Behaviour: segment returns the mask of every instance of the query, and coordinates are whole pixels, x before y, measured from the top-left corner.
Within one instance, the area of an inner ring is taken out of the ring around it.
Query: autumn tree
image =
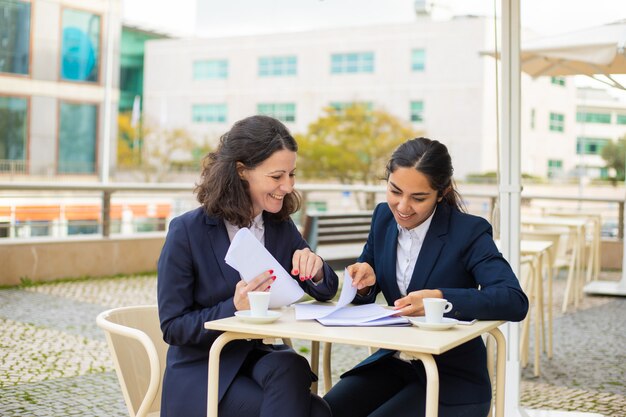
[[[119,167],[132,170],[145,182],[160,182],[166,180],[170,173],[184,169],[191,169],[199,173],[201,158],[210,151],[211,147],[206,139],[203,144],[198,144],[187,130],[181,128],[167,129],[157,127],[153,124],[139,124],[132,126],[130,113],[123,113],[118,116],[118,152],[117,159]]]
[[[385,165],[394,149],[400,144],[408,139],[415,137],[416,133],[409,124],[382,110],[374,110],[363,104],[355,104],[342,109],[327,108],[324,115],[309,125],[307,132],[296,136],[299,146],[298,173],[305,178],[317,180],[331,180],[346,184],[377,184],[383,176]],[[371,207],[372,202],[367,201],[364,206]]]
[[[625,179],[626,139],[625,135],[616,142],[609,142],[602,150],[601,156],[606,162],[606,167],[614,169],[616,173],[615,180],[623,181]]]
[[[394,149],[400,144],[408,139],[415,137],[416,133],[409,124],[382,110],[373,110],[362,104],[356,104],[340,110],[333,108],[327,108],[324,115],[309,125],[307,133],[296,135],[299,147],[298,173],[305,178],[320,180],[334,180],[344,184],[374,184],[380,180],[384,172],[384,167]]]

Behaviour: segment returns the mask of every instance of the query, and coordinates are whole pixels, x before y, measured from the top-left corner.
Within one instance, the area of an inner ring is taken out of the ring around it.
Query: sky
[[[408,22],[414,19],[414,0],[175,0],[122,0],[123,16],[127,21],[165,30],[184,36],[194,35],[197,12],[204,14],[206,25],[199,29],[200,35],[209,36],[239,35],[283,31],[291,31],[325,27],[393,22]],[[622,0],[521,0],[522,25],[542,34],[560,33],[626,18],[626,2]],[[494,0],[436,0],[438,4],[446,6],[455,14],[493,15]],[[501,1],[495,0],[498,15]]]

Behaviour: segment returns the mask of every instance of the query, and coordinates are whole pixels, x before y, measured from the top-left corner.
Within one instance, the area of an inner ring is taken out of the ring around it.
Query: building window
[[[328,105],[339,113],[343,113],[347,108],[359,106],[364,107],[368,112],[373,110],[373,102],[332,102]]]
[[[59,137],[57,169],[58,173],[95,173],[97,125],[97,106],[90,104],[81,104],[61,102],[60,107],[60,116]]]
[[[293,103],[260,103],[257,107],[257,113],[273,117],[283,122],[295,122],[296,118],[295,111],[296,113],[296,105]]]
[[[604,138],[581,137],[577,137],[577,143],[576,150],[577,154],[592,155],[601,155],[602,149],[612,140]]]
[[[87,12],[70,9],[65,9],[63,12],[63,21],[61,55],[61,78],[64,80],[86,82],[99,82],[100,50],[101,20],[100,15],[95,15]]]
[[[212,123],[225,123],[227,119],[227,104],[194,104],[192,108],[192,121],[196,123],[201,123],[205,122]]]
[[[16,74],[29,74],[30,48],[30,31],[31,9],[30,3],[12,0],[0,0],[0,72]]]
[[[415,72],[420,72],[424,71],[425,67],[425,49],[413,49],[411,56],[411,70]]]
[[[286,76],[293,76],[297,75],[297,56],[276,56],[274,57],[260,57],[258,60],[258,75],[261,77]]]
[[[374,73],[374,52],[364,52],[362,53],[351,53],[331,54],[331,74],[357,73]]]
[[[423,101],[412,101],[410,104],[410,118],[411,122],[423,122],[424,118],[423,117]]]
[[[551,84],[562,86],[565,86],[565,77],[559,76],[554,76],[552,77],[551,78]]]
[[[562,160],[548,160],[548,178],[553,178],[558,177],[562,175]]]
[[[27,118],[28,104],[27,99],[23,98],[0,96],[0,171],[25,172],[25,164],[27,140]]]
[[[563,132],[564,130],[564,116],[563,114],[555,113],[550,113],[550,117],[549,128],[550,131]]]
[[[219,79],[224,79],[228,78],[228,60],[203,60],[199,61],[193,61],[193,80]]]
[[[586,123],[611,124],[611,113],[605,113],[583,112],[577,112],[577,119],[576,117],[577,122]]]
[[[616,117],[616,123],[619,124],[623,125],[626,124],[626,115],[621,114],[617,114]]]

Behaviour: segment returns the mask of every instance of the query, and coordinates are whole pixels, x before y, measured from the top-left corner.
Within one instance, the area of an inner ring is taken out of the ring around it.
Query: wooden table
[[[288,338],[380,348],[384,348],[401,351],[406,355],[423,362],[427,377],[426,400],[426,417],[436,417],[438,412],[439,384],[439,375],[433,355],[441,354],[483,334],[488,333],[494,336],[497,346],[495,404],[496,404],[495,417],[504,417],[504,385],[506,349],[504,336],[498,328],[504,321],[479,321],[471,325],[458,325],[446,331],[430,331],[420,329],[414,326],[408,327],[326,327],[313,320],[304,320],[296,321],[293,307],[280,310],[283,314],[275,323],[259,324],[246,323],[235,317],[206,322],[205,329],[224,331],[213,343],[209,353],[207,413],[208,417],[217,417],[218,405],[219,359],[222,348],[232,340],[247,339]]]

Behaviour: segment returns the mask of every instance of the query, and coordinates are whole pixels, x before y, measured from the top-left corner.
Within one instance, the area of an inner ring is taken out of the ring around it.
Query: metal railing
[[[58,183],[36,182],[0,182],[0,227],[15,227],[15,221],[7,211],[7,206],[15,205],[15,201],[39,201],[42,205],[59,198],[91,199],[95,200],[101,211],[98,222],[100,234],[105,238],[111,235],[112,215],[112,198],[138,199],[159,196],[172,200],[171,218],[198,205],[192,193],[193,184],[169,183],[148,184],[144,183]],[[303,196],[303,208],[295,217],[297,222],[304,215],[307,209],[350,212],[370,208],[375,201],[382,201],[386,190],[385,186],[328,184],[298,184],[296,188]],[[541,212],[542,206],[551,205],[557,207],[568,206],[603,214],[608,227],[607,235],[616,235],[621,241],[624,236],[624,198],[616,198],[538,195],[522,192],[522,205],[524,211]],[[479,191],[461,191],[469,212],[482,216],[490,220],[498,197],[497,190],[492,186]],[[0,236],[10,236],[1,232]]]

